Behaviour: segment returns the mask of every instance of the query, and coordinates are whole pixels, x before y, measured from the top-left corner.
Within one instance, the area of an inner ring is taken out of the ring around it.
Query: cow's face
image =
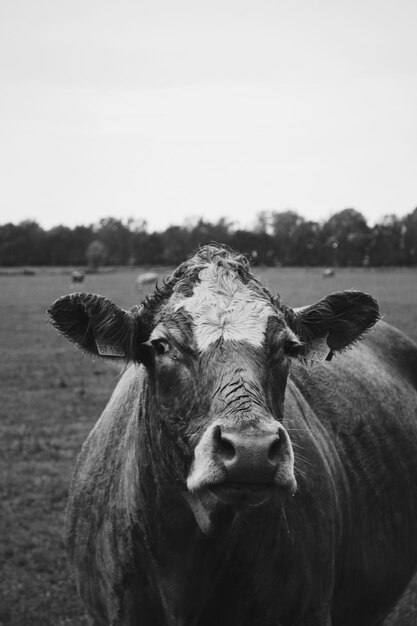
[[[210,264],[201,270],[193,283],[179,283],[166,304],[161,310],[146,346],[150,354],[143,359],[147,362],[162,420],[180,428],[189,453],[189,470],[185,483],[190,492],[204,497],[209,492],[215,501],[238,505],[259,505],[278,491],[295,492],[292,443],[282,423],[284,394],[290,359],[302,345],[287,325],[282,314],[265,291],[252,281],[243,282],[238,272],[223,262]]]
[[[285,307],[253,278],[242,258],[221,248],[208,246],[176,270],[170,279],[139,307],[126,312],[102,297],[89,294],[72,294],[59,299],[49,310],[53,323],[61,332],[85,351],[108,358],[141,362],[145,365],[151,412],[149,432],[156,434],[152,447],[166,446],[156,452],[156,458],[173,457],[165,450],[167,445],[176,449],[181,459],[176,468],[184,468],[182,477],[175,474],[175,482],[179,478],[200,527],[207,531],[211,513],[222,507],[237,508],[260,505],[275,497],[295,492],[294,457],[291,442],[285,427],[284,397],[291,357],[327,359],[353,342],[378,319],[378,307],[373,298],[360,292],[337,292],[310,306],[295,311]],[[160,435],[168,432],[168,440]]]

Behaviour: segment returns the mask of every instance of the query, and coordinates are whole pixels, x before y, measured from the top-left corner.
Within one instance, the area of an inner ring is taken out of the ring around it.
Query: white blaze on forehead
[[[182,299],[176,303],[175,309],[183,308],[190,313],[194,324],[194,331],[198,348],[202,351],[221,338],[226,341],[244,341],[255,346],[260,346],[264,339],[268,318],[276,313],[271,305],[260,295],[241,282],[236,272],[211,264],[199,273],[200,282],[195,285],[193,295]]]

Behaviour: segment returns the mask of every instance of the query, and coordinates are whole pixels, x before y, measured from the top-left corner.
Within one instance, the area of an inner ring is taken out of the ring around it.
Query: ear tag
[[[124,357],[125,355],[124,351],[119,347],[113,345],[109,345],[103,344],[96,342],[98,352],[101,356]]]
[[[325,361],[331,351],[327,343],[328,332],[324,337],[317,338],[312,340],[308,342],[308,351],[305,357],[306,359],[319,362]]]

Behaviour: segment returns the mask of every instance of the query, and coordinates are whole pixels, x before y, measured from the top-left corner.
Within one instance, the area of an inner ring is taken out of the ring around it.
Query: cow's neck
[[[159,593],[168,623],[172,626],[189,626],[198,623],[199,617],[223,576],[224,570],[228,563],[232,551],[233,523],[234,516],[226,513],[218,518],[212,537],[203,533],[196,522],[194,516],[188,506],[173,501],[164,505],[163,524],[159,526],[153,552],[154,562],[154,583]]]

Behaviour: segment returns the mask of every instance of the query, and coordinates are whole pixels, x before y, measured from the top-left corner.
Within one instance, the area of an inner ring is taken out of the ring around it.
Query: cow
[[[324,268],[322,272],[322,277],[325,278],[329,278],[335,276],[335,271],[333,268],[327,267],[328,268]]]
[[[76,466],[68,503],[68,551],[79,593],[95,625],[152,626],[380,626],[417,569],[417,346],[398,330],[380,320],[378,305],[372,296],[358,291],[338,291],[310,305],[292,309],[254,277],[246,257],[220,245],[202,246],[195,256],[181,264],[144,302],[126,311],[99,294],[75,293],[59,298],[48,311],[53,324],[64,336],[89,355],[123,364],[123,372],[106,408],[84,444]]]
[[[81,270],[74,270],[71,275],[71,280],[73,284],[79,283],[83,283],[84,281],[85,276],[85,272]]]
[[[144,285],[151,284],[156,284],[158,280],[159,276],[158,273],[154,272],[145,272],[140,274],[139,274],[136,279],[136,287],[139,292],[142,289]]]

